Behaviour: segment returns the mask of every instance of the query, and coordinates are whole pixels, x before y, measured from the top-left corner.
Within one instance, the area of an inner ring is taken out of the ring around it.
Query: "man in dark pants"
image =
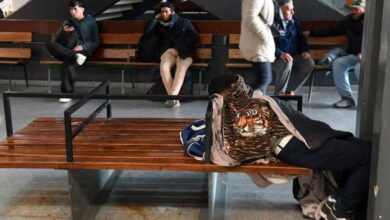
[[[343,173],[343,181],[341,181],[335,193],[329,196],[320,211],[320,216],[327,220],[340,219],[350,220],[354,218],[353,210],[362,204],[367,196],[370,167],[371,143],[365,141],[354,137],[351,133],[332,129],[329,125],[323,122],[310,119],[302,113],[298,111],[287,103],[278,99],[263,95],[259,95],[255,98],[259,99],[258,109],[271,109],[268,111],[256,111],[260,114],[266,114],[256,118],[265,118],[259,124],[262,128],[264,135],[259,134],[255,137],[262,138],[259,148],[265,149],[271,145],[271,149],[275,156],[283,162],[309,168],[317,171],[326,170]],[[242,102],[246,103],[253,100],[255,96],[249,86],[244,83],[241,76],[223,75],[212,80],[209,86],[209,94],[217,93],[223,97],[224,102],[224,106],[229,106],[229,103]],[[277,130],[272,126],[278,126]]]
[[[275,54],[276,59],[272,66],[275,82],[275,89],[274,94],[277,95],[293,95],[298,90],[299,90],[309,77],[314,67],[314,61],[311,57],[306,39],[300,27],[300,23],[298,19],[294,14],[294,6],[292,0],[277,0],[280,7],[279,12],[275,12],[274,25],[278,31],[278,36],[275,36],[276,49]]]
[[[90,57],[94,51],[99,47],[99,37],[98,28],[95,19],[90,15],[84,14],[85,8],[84,3],[80,0],[71,0],[69,6],[71,17],[65,21],[56,34],[54,41],[47,44],[48,51],[57,59],[63,61],[63,64],[61,74],[61,91],[64,93],[73,93],[76,74],[76,65],[82,66],[88,57]],[[72,99],[61,98],[59,102],[68,102]]]

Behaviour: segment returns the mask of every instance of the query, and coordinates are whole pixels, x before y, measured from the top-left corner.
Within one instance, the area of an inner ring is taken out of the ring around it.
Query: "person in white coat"
[[[263,94],[272,80],[272,69],[271,64],[275,59],[275,45],[271,29],[274,17],[274,4],[272,0],[241,0],[241,15],[242,13],[241,25],[240,44],[239,42],[240,51],[244,58],[252,63],[255,74],[255,83],[252,88],[255,90],[261,90]]]

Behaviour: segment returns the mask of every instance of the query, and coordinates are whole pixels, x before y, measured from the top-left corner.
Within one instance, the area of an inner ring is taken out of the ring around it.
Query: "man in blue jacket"
[[[71,0],[69,6],[71,17],[64,22],[56,34],[54,41],[48,43],[47,46],[48,51],[57,59],[63,61],[63,64],[61,74],[61,92],[66,93],[73,93],[76,74],[76,65],[82,66],[88,57],[92,56],[93,51],[97,49],[99,45],[99,37],[98,28],[95,19],[90,15],[84,14],[85,8],[84,3],[80,0]],[[67,98],[61,98],[59,102],[68,102],[71,100]]]
[[[275,18],[274,25],[278,31],[277,36],[274,36],[276,47],[275,55],[277,59],[272,66],[275,82],[275,95],[293,94],[304,84],[309,77],[314,67],[314,62],[310,55],[306,39],[300,27],[299,20],[294,15],[294,6],[292,0],[278,0],[279,8],[275,13]]]
[[[190,21],[177,15],[174,10],[174,5],[171,3],[164,2],[160,4],[158,13],[151,19],[147,23],[145,27],[144,34],[154,34],[160,36],[159,43],[155,49],[157,51],[161,54],[160,71],[161,77],[165,88],[168,95],[178,95],[183,84],[186,73],[193,61],[192,56],[197,38],[197,33],[194,27]],[[167,107],[177,107],[181,105],[178,100],[169,100],[165,103]],[[172,79],[171,70],[176,65],[176,70],[173,78]]]

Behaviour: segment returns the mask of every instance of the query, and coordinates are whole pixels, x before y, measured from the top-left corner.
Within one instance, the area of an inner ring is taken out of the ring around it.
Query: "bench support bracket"
[[[70,198],[72,217],[72,219],[83,220],[94,219],[98,212],[101,206],[106,200],[109,196],[116,182],[121,175],[122,171],[107,170],[68,170],[68,183]]]
[[[219,173],[213,172],[209,174],[209,220],[214,220],[225,219],[226,194],[227,177],[227,173]]]

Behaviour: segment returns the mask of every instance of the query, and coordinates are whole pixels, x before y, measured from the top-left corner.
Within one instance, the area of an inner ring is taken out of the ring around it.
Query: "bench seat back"
[[[31,43],[32,41],[32,33],[30,32],[0,32],[0,43],[2,43],[2,46],[0,48],[0,57],[1,61],[20,61],[31,58],[31,49],[29,48],[23,48],[24,44],[27,43]]]

